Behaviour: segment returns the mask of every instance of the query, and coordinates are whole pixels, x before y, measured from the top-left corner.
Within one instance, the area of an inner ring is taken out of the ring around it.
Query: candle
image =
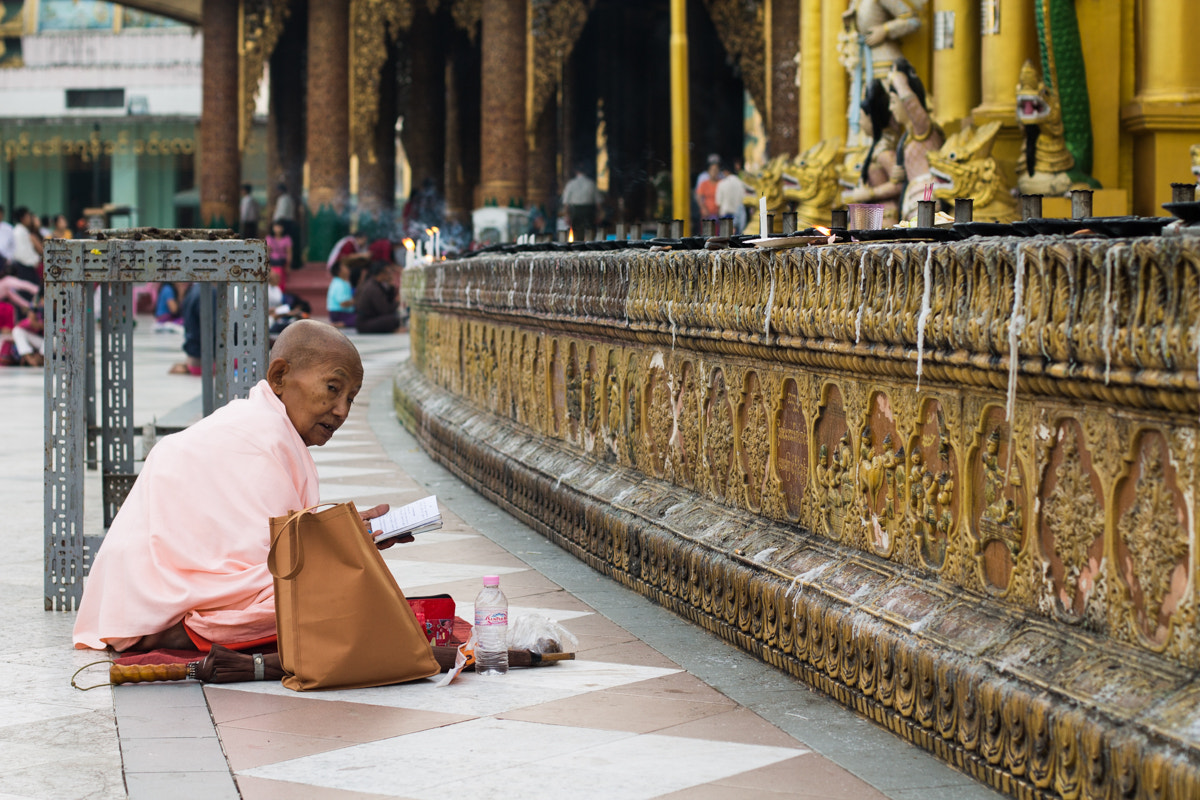
[[[760,237],[764,237],[768,236],[770,232],[767,228],[767,204],[765,196],[760,196],[759,203],[759,219]]]

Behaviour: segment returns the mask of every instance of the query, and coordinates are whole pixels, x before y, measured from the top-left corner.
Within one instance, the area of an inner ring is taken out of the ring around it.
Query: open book
[[[381,542],[388,539],[409,534],[417,534],[441,528],[442,521],[435,496],[430,496],[398,508],[392,509],[385,514],[369,521],[370,528],[375,542]]]

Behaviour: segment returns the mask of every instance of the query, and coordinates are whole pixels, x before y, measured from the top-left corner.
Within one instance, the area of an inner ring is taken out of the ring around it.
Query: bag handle
[[[284,523],[283,531],[272,540],[267,562],[270,572],[276,577],[282,580],[289,580],[295,577],[303,567],[303,550],[298,530],[298,521],[303,515],[323,506],[335,506],[337,503],[319,503],[302,510],[293,512]],[[285,575],[279,571],[277,551],[277,542],[285,533],[288,535],[289,545],[294,555],[293,561]]]

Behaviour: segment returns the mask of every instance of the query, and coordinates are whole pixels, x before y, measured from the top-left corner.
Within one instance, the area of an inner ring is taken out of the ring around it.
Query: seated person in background
[[[332,279],[327,291],[326,306],[332,324],[337,327],[353,327],[356,321],[354,297],[353,276],[349,264],[344,260],[340,260],[331,267]]]
[[[178,332],[182,331],[183,325],[182,300],[179,287],[172,283],[160,283],[155,308],[156,331]]]
[[[309,303],[292,294],[283,291],[280,285],[280,275],[273,270],[268,277],[268,310],[270,326],[268,331],[272,335],[277,335],[291,323],[300,319],[307,319],[311,313],[311,307]]]
[[[334,244],[327,259],[327,266],[332,273],[335,265],[339,261],[353,255],[367,252],[368,241],[365,233],[359,232],[344,237]]]
[[[0,302],[7,302],[22,310],[29,310],[33,301],[40,291],[40,287],[35,283],[10,275],[0,276]]]
[[[15,349],[15,363],[24,366],[39,367],[44,365],[44,323],[40,308],[27,310],[25,317],[12,328],[11,334],[13,345]]]
[[[194,376],[200,376],[202,372],[201,365],[202,352],[200,331],[201,327],[201,301],[205,293],[201,291],[202,283],[194,281],[184,294],[182,304],[183,328],[184,338],[182,346],[186,356],[186,361],[174,365],[169,369],[169,374],[190,374]],[[215,288],[207,292],[215,306]]]
[[[272,349],[266,378],[251,389],[249,398],[233,401],[182,432],[165,437],[155,446],[99,549],[86,584],[72,635],[76,648],[128,650],[208,648],[210,642],[236,648],[269,642],[276,634],[273,580],[266,563],[270,545],[269,518],[315,505],[319,501],[318,473],[308,447],[325,445],[345,421],[363,380],[363,368],[356,348],[341,332],[326,324],[306,319],[287,327]],[[361,514],[365,521],[388,511],[386,504]]]
[[[398,290],[392,281],[392,266],[386,263],[377,261],[372,263],[368,270],[368,275],[356,293],[356,326],[359,333],[394,333],[402,324],[399,314]]]

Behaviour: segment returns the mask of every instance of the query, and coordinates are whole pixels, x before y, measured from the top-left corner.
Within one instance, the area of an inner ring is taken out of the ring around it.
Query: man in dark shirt
[[[369,267],[367,276],[358,289],[355,296],[356,324],[358,333],[393,333],[400,328],[402,322],[399,313],[399,291],[392,281],[392,265],[381,261],[375,261]]]

